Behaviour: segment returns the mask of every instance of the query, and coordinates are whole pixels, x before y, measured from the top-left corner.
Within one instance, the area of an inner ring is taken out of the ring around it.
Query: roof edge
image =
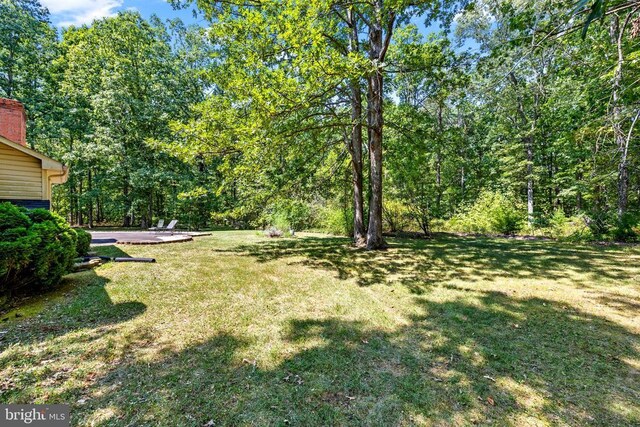
[[[22,145],[18,143],[12,141],[4,137],[0,136],[0,142],[12,148],[38,159],[42,161],[42,169],[62,171],[66,171],[67,167],[60,162],[50,158],[36,151]]]

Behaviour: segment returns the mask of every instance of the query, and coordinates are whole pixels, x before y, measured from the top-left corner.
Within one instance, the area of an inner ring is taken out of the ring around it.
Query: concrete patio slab
[[[193,240],[192,236],[188,234],[178,234],[158,233],[143,231],[89,231],[92,236],[91,245],[95,246],[104,245],[122,244],[133,245],[148,245],[184,242]]]

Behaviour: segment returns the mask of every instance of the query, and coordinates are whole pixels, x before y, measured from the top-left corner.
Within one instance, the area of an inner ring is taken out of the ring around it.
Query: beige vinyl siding
[[[43,174],[41,166],[41,161],[33,157],[0,143],[0,199],[17,199],[42,200],[43,196]]]

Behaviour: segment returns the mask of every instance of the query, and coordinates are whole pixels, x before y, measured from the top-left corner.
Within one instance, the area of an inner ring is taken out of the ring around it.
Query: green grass
[[[202,426],[212,420],[217,425],[574,425],[640,425],[640,248],[566,245],[551,242],[441,237],[431,241],[391,239],[388,251],[368,252],[349,248],[347,240],[306,234],[293,239],[268,239],[251,232],[217,232],[184,244],[101,248],[104,253],[157,258],[157,264],[107,264],[93,271],[68,276],[64,285],[71,293],[51,303],[37,316],[13,319],[0,325],[0,402],[71,403],[73,425]]]

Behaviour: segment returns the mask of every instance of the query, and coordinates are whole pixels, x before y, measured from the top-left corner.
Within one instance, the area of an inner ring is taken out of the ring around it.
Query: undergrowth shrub
[[[64,274],[70,271],[74,259],[77,255],[77,233],[66,222],[63,218],[44,209],[29,210],[15,206],[9,203],[0,203],[0,294],[6,295],[17,289],[27,286],[39,289],[49,288],[56,285]]]
[[[77,236],[77,241],[76,250],[77,256],[84,256],[89,252],[91,240],[91,234],[86,231],[82,229],[75,229]]]
[[[338,204],[332,203],[320,208],[318,214],[318,220],[320,228],[323,232],[330,234],[342,236],[349,236],[353,235],[353,210],[349,207],[340,207]]]
[[[590,234],[594,240],[601,240],[605,238],[609,233],[612,227],[613,220],[611,216],[608,212],[600,210],[588,212],[585,216],[585,222],[588,227]]]
[[[313,219],[310,206],[306,203],[300,201],[290,200],[282,200],[272,205],[268,210],[264,219],[270,226],[285,233],[292,231],[298,231],[312,227],[313,223]]]
[[[503,194],[496,192],[483,192],[478,198],[473,205],[469,206],[461,213],[455,216],[448,221],[447,225],[450,230],[455,231],[486,234],[514,234],[521,230],[525,222],[524,213],[525,209]]]
[[[611,236],[615,241],[626,242],[637,242],[639,237],[636,230],[640,221],[640,217],[637,213],[631,212],[625,213],[620,219],[616,216],[614,224],[611,231]]]
[[[615,211],[596,210],[569,217],[567,217],[562,209],[558,209],[554,213],[548,220],[547,226],[539,230],[541,234],[556,239],[580,242],[609,241],[626,242],[637,242],[639,238],[638,231],[638,224],[640,224],[640,216],[636,213],[631,212],[626,214],[619,219]]]
[[[387,228],[390,232],[403,231],[407,230],[410,226],[413,220],[410,210],[407,206],[398,200],[390,199],[384,199],[383,206],[383,221]]]
[[[556,239],[575,241],[583,241],[591,239],[592,234],[586,224],[584,216],[580,215],[567,217],[563,209],[561,208],[555,211],[548,219],[546,227],[540,229],[539,231],[542,235]]]
[[[638,224],[640,224],[640,215],[636,212],[627,212],[620,219],[615,211],[611,210],[599,210],[589,212],[584,216],[584,220],[590,232],[588,235],[584,236],[582,240],[602,241],[637,242],[639,238],[638,231]]]
[[[449,231],[447,227],[447,221],[444,219],[438,218],[434,218],[430,221],[431,231],[434,232],[440,232]]]
[[[175,217],[179,222],[181,228],[186,228],[190,230],[198,230],[206,227],[210,216],[209,214],[213,209],[213,200],[215,200],[214,194],[211,189],[202,187],[196,187],[190,191],[182,192],[177,195]]]

